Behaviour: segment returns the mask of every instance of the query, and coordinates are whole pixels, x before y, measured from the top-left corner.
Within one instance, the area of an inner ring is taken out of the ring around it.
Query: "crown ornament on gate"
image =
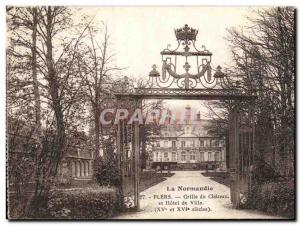
[[[145,87],[148,88],[176,88],[188,90],[191,89],[230,89],[238,87],[231,82],[226,74],[222,72],[222,67],[218,65],[215,70],[211,66],[212,53],[203,45],[201,47],[201,51],[196,45],[198,30],[190,27],[186,23],[182,28],[174,29],[175,36],[177,41],[177,46],[172,50],[170,44],[161,52],[162,60],[161,76],[157,70],[157,66],[153,65],[149,75],[149,79]],[[189,62],[191,58],[196,59],[196,65],[193,65]],[[183,58],[185,62],[178,66],[180,58]]]
[[[198,30],[191,28],[186,24],[183,28],[175,29],[175,35],[177,40],[182,41],[183,41],[183,45],[185,45],[184,49],[186,53],[187,52],[188,52],[190,48],[187,46],[191,44],[191,41],[196,41],[197,33],[198,35]]]
[[[198,30],[191,28],[186,24],[183,28],[175,29],[175,35],[178,41],[179,40],[196,40],[196,37],[198,33]]]

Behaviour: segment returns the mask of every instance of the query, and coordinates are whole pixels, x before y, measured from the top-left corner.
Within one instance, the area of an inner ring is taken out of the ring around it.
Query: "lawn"
[[[212,172],[208,171],[208,172],[201,173],[202,175],[206,177],[210,177],[210,179],[215,181],[228,187],[230,187],[230,178],[228,173],[224,172]]]
[[[174,173],[165,173],[167,172],[162,173],[153,171],[144,171],[140,176],[140,184],[139,189],[140,187],[140,192],[145,190],[167,179],[166,178],[174,175]],[[130,196],[134,194],[133,184],[133,182],[132,177],[125,177],[123,180],[123,192],[124,196]]]

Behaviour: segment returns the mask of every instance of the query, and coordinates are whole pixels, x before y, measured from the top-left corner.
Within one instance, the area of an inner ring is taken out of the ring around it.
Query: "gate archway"
[[[201,51],[196,47],[196,41],[198,30],[191,28],[187,25],[182,28],[174,30],[177,41],[177,47],[174,49],[170,49],[170,45],[160,53],[162,57],[162,71],[160,75],[155,64],[153,66],[146,83],[141,87],[129,88],[127,80],[118,88],[116,88],[115,94],[120,106],[125,98],[133,101],[135,108],[140,108],[142,99],[159,99],[206,100],[232,100],[232,105],[229,114],[229,171],[231,179],[230,192],[231,190],[231,200],[235,208],[238,208],[249,192],[253,178],[250,173],[254,158],[254,118],[252,110],[255,99],[255,93],[245,90],[240,86],[238,81],[223,72],[221,67],[217,65],[216,69],[212,69],[211,65],[212,53],[203,46]],[[133,131],[132,140],[132,154],[129,166],[126,160],[126,147],[124,144],[124,133],[128,128],[123,121],[118,123],[117,138],[117,157],[118,165],[123,172],[128,165],[133,173],[134,201],[134,207],[139,211],[139,189],[140,139],[140,125],[135,121],[132,127]],[[180,57],[184,59],[183,67],[184,72],[179,74],[178,62]],[[191,68],[189,61],[192,58],[196,59],[196,66],[194,73],[190,72]],[[243,101],[247,105],[247,110],[240,111],[239,107]]]

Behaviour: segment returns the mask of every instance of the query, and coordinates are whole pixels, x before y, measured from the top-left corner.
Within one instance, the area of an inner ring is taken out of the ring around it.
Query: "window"
[[[204,140],[200,140],[200,146],[203,147],[204,147]]]
[[[197,147],[201,146],[200,145],[200,141],[197,141]]]
[[[185,147],[185,143],[186,145],[185,141],[181,141],[181,147]]]
[[[168,141],[164,141],[164,147],[168,147]]]
[[[157,142],[157,147],[160,147],[160,142]]]
[[[172,161],[176,161],[176,152],[172,152]]]
[[[220,142],[219,140],[219,146],[222,147],[223,147],[225,143],[222,139]]]
[[[212,159],[212,153],[210,152],[208,152],[208,161],[211,161]]]
[[[213,140],[210,140],[210,147],[214,146],[213,145]]]
[[[164,158],[167,159],[168,157],[168,152],[164,152]]]
[[[195,153],[196,152],[192,151],[190,153],[190,160],[195,160]]]
[[[220,153],[219,152],[215,152],[215,161],[220,161]]]
[[[200,161],[203,162],[204,160],[204,152],[200,152]]]
[[[186,152],[184,151],[182,152],[181,153],[181,160],[184,161],[186,160]]]
[[[175,148],[176,148],[176,141],[172,141],[172,147]]]
[[[209,145],[209,140],[205,140],[204,143],[204,144],[207,148]]]
[[[195,147],[195,141],[193,140],[191,144],[191,147]]]
[[[219,147],[219,140],[216,140],[215,142],[215,146]]]

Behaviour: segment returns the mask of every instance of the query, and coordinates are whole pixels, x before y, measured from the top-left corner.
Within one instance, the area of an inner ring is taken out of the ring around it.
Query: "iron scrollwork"
[[[138,88],[129,88],[128,85],[120,84],[123,93],[118,91],[117,95],[142,96],[164,97],[173,96],[179,97],[198,96],[203,96],[204,98],[213,97],[220,98],[223,96],[232,98],[236,97],[239,98],[243,96],[248,97],[253,95],[253,93],[249,93],[240,87],[238,81],[235,81],[222,71],[221,65],[213,69],[211,63],[212,54],[203,44],[200,51],[196,46],[198,31],[186,25],[183,28],[175,29],[175,34],[177,42],[177,47],[174,49],[170,49],[171,44],[161,52],[162,62],[161,75],[154,63],[148,77],[148,81],[144,83]],[[193,72],[191,72],[191,68],[190,59],[196,59],[196,67],[193,68]],[[180,58],[183,64],[178,66]],[[184,72],[178,72],[180,68]]]
[[[169,44],[161,53],[162,57],[162,69],[161,76],[157,70],[157,66],[153,64],[152,70],[149,74],[149,79],[146,85],[147,88],[178,88],[188,90],[198,88],[205,89],[220,88],[227,89],[235,87],[221,70],[219,65],[214,71],[211,66],[211,59],[212,53],[202,45],[203,50],[198,50],[195,43],[198,35],[198,30],[192,28],[186,25],[183,28],[175,29],[175,34],[177,41],[177,47],[171,51]],[[177,64],[177,57],[185,57],[185,62],[182,66],[185,71],[182,73],[178,73]],[[196,57],[197,63],[196,73],[191,73],[190,70],[191,66],[189,62],[189,57]],[[179,46],[183,46],[182,50]]]

